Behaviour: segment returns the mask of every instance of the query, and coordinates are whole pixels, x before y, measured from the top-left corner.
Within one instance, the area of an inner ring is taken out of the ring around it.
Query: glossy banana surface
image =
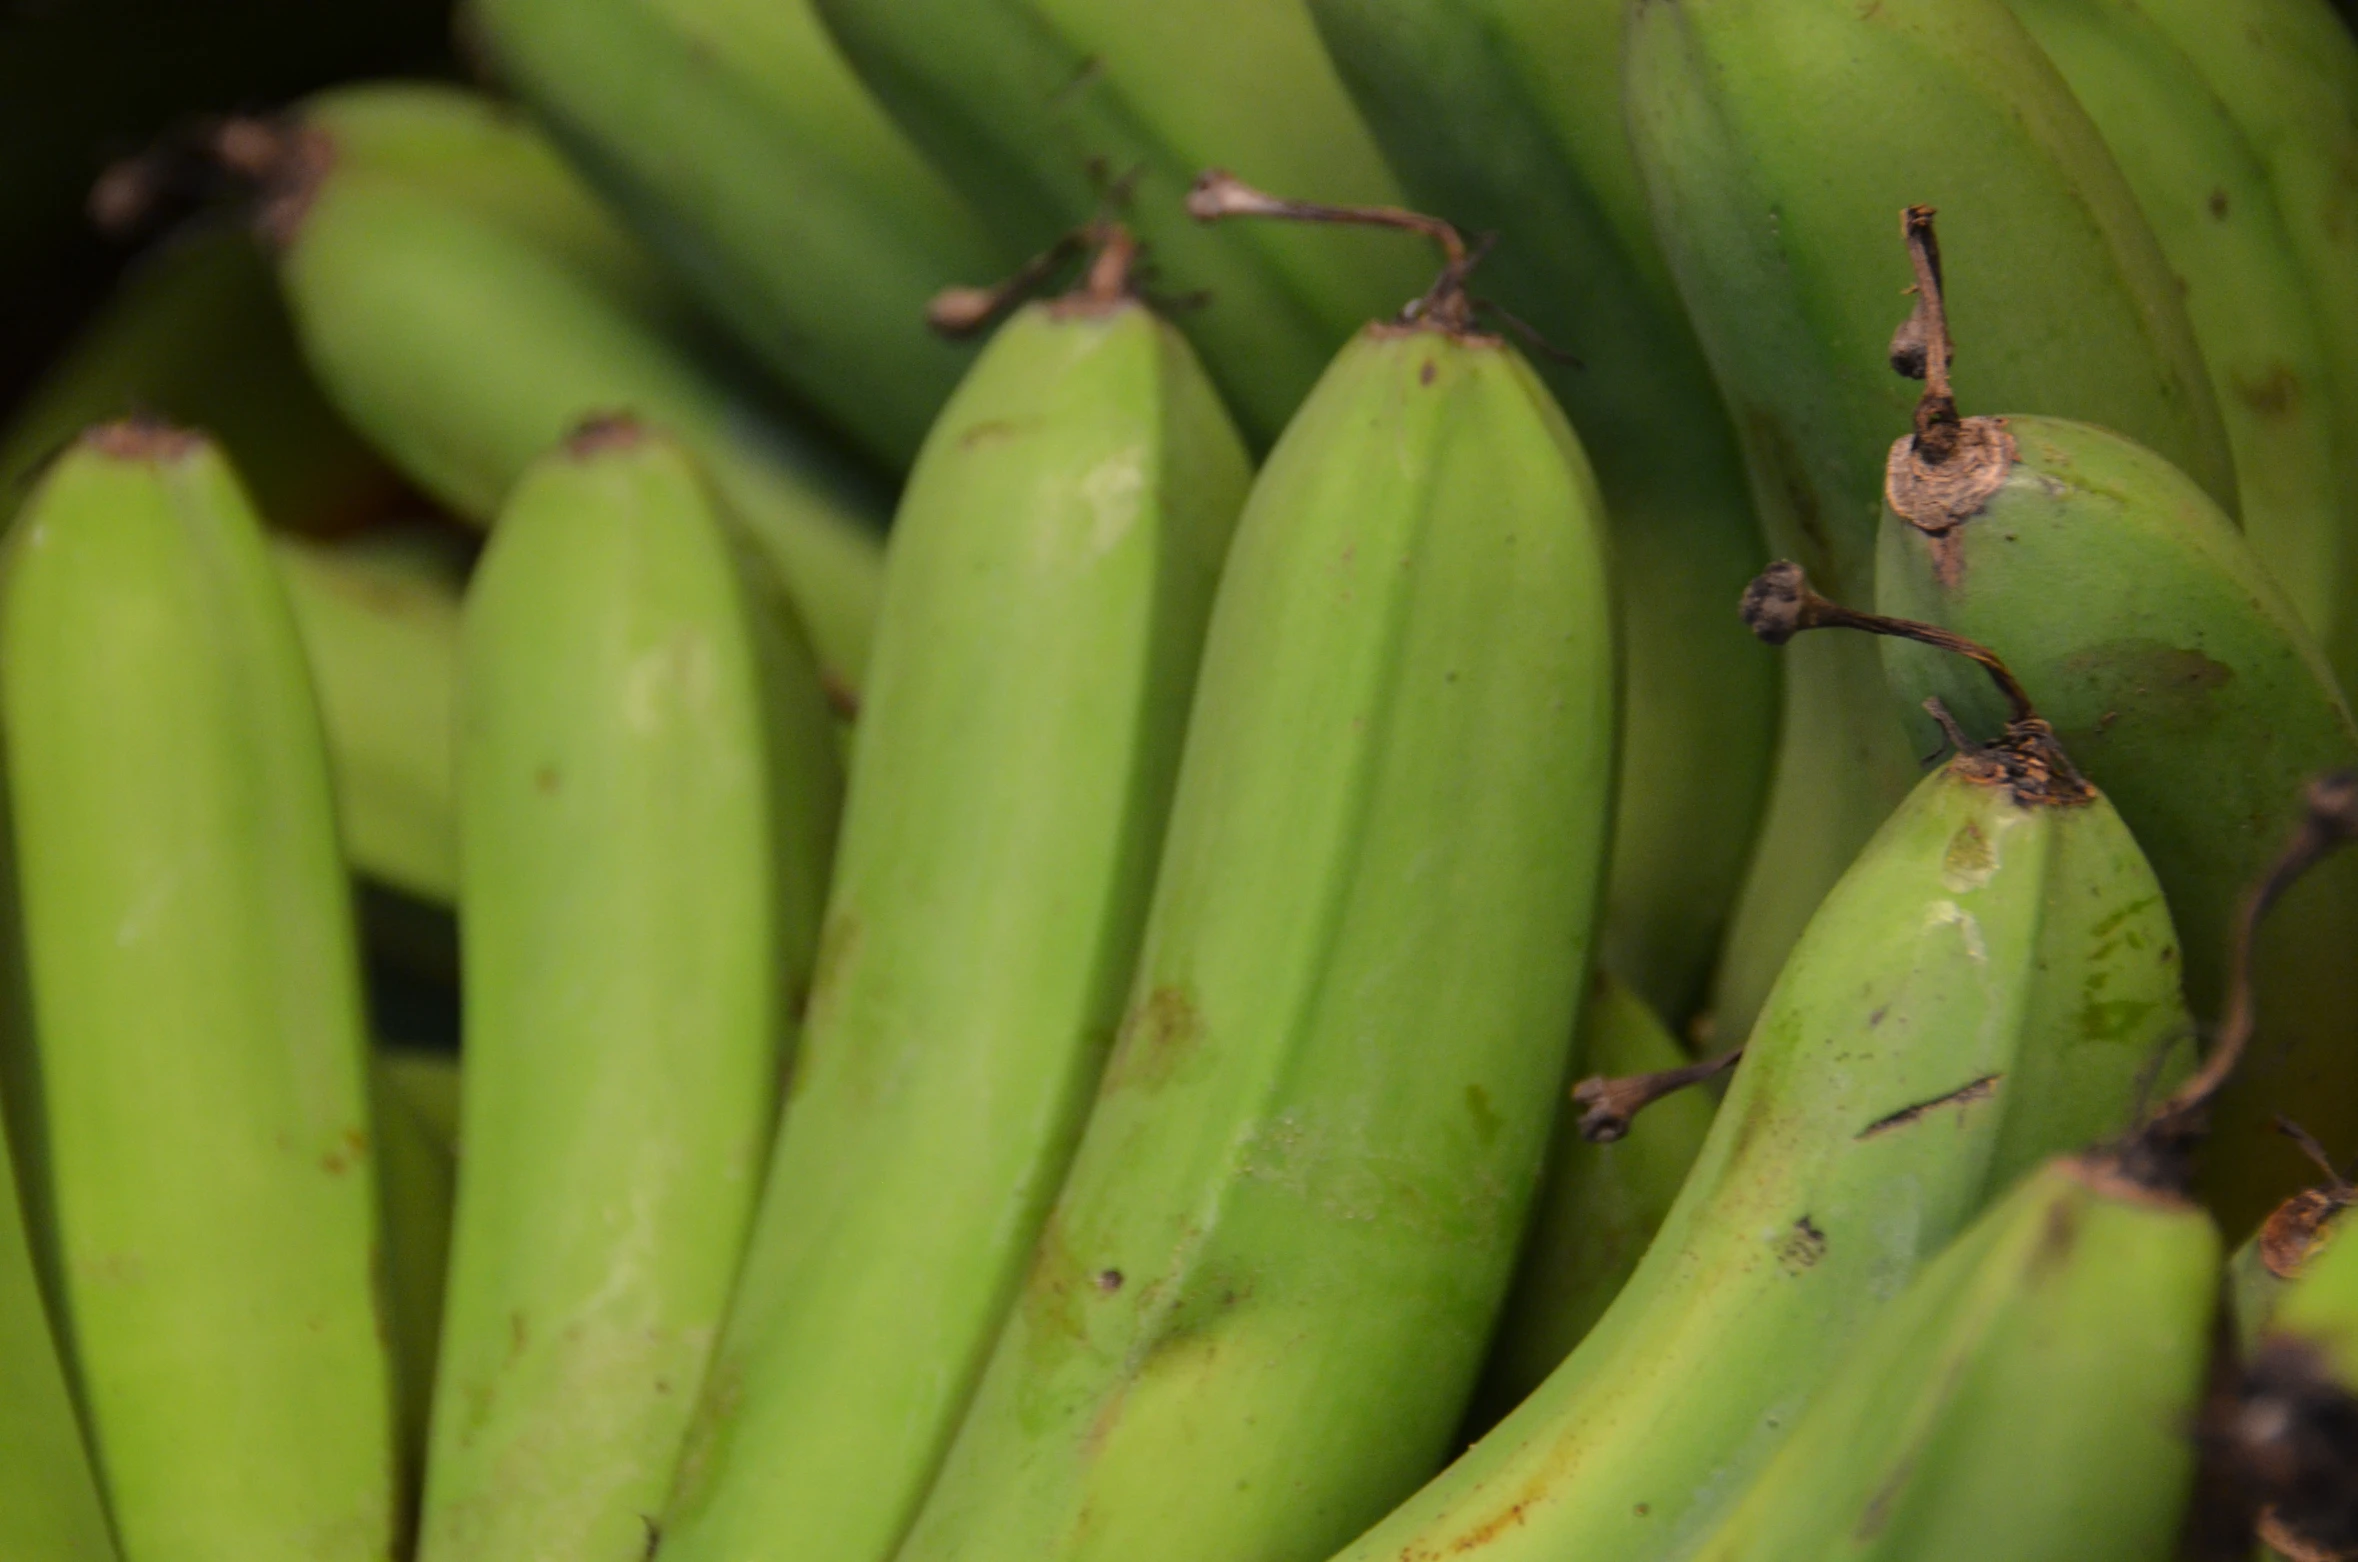
[[[2317,646],[2229,520],[2193,482],[2148,450],[2091,425],[2028,416],[1967,421],[2004,432],[1953,500],[1895,478],[1893,492],[1918,520],[1886,507],[1875,600],[1879,611],[1933,623],[1983,643],[2005,660],[2086,775],[2112,798],[2152,861],[2184,943],[2188,1001],[2215,1011],[2224,992],[2231,929],[2246,891],[2274,858],[2301,813],[2306,780],[2324,770],[2358,763],[2358,736]],[[2344,855],[2307,876],[2258,935],[2259,1037],[2217,1105],[2198,1186],[2228,1229],[2244,1230],[2310,1178],[2308,1165],[2272,1125],[2278,1113],[2294,1116],[2327,1143],[2358,1141],[2358,1059],[2347,1017],[2358,1010],[2358,861]],[[1935,694],[1974,737],[1996,732],[2005,714],[1978,668],[1917,646],[1884,642],[1897,707],[1914,713],[1926,748],[1941,741],[1919,704]],[[1898,473],[1910,459],[1904,440],[1892,456]]]
[[[1220,587],[1129,1008],[1073,1164],[974,1400],[899,1561],[1237,1556],[1314,1562],[1410,1489],[1444,1456],[1503,1297],[1563,1075],[1602,877],[1613,770],[1613,642],[1601,512],[1580,448],[1538,379],[1503,342],[1428,326],[1369,326],[1335,361],[1253,486]]]
[[[2143,1562],[2170,1554],[2195,1473],[2193,1426],[2204,1386],[2221,1265],[2218,1230],[2196,1204],[2131,1182],[2096,1157],[2050,1161],[1962,1233],[1855,1339],[1781,1450],[1719,1529],[1693,1554],[1697,1562],[1824,1562],[1848,1558],[1959,1562],[2002,1556],[2028,1562]]]
[[[2150,869],[2111,806],[2098,795],[2015,787],[1989,750],[1953,762],[1921,782],[1819,909],[1762,1016],[1696,1163],[1640,1265],[1597,1324],[1537,1391],[1438,1478],[1340,1554],[1351,1562],[1480,1552],[1501,1562],[1568,1556],[1629,1562],[1679,1556],[1701,1540],[1772,1455],[1866,1321],[1989,1200],[2044,1156],[2124,1128],[2171,1044],[2190,1028],[2177,989],[2177,948]]]
[[[1345,83],[1413,200],[1467,232],[1497,235],[1479,273],[1479,288],[1566,356],[1538,355],[1535,365],[1582,435],[1611,519],[1627,675],[1619,805],[1600,951],[1605,963],[1677,1025],[1703,1004],[1727,918],[1752,851],[1775,749],[1779,665],[1728,609],[1767,558],[1733,431],[1647,225],[1620,111],[1621,6],[1554,0],[1311,0],[1310,8]]]
[[[990,282],[1021,259],[993,243],[965,203],[907,141],[852,73],[807,0],[475,0],[464,15],[468,30],[647,241],[796,395],[893,469],[905,467],[972,355],[926,329],[925,304],[945,286]]]
[[[408,98],[392,87],[332,92],[298,110],[293,155],[271,218],[281,278],[309,364],[342,412],[413,481],[458,514],[488,524],[527,465],[588,416],[629,413],[674,430],[704,461],[713,488],[779,569],[829,674],[853,687],[864,659],[881,565],[872,498],[851,473],[791,426],[767,418],[706,366],[663,308],[624,284],[636,252],[524,128],[447,89]],[[514,184],[541,187],[529,219],[512,218]]]
[[[1426,271],[1416,248],[1284,225],[1196,226],[1181,209],[1185,190],[1206,167],[1224,167],[1265,188],[1331,203],[1398,202],[1398,190],[1335,76],[1300,0],[817,0],[817,9],[848,58],[902,127],[1015,254],[1037,253],[1105,207],[1136,230],[1149,251],[1153,294],[1184,306],[1175,313],[1247,434],[1263,449],[1276,437],[1333,354],[1367,318],[1386,316],[1423,291]]]
[[[29,1033],[7,1037],[7,1104],[30,1178],[25,1191],[103,1487],[125,1562],[385,1562],[395,1552],[395,1401],[376,1263],[379,1228],[356,951],[323,739],[300,645],[253,511],[226,461],[201,437],[157,425],[115,424],[88,433],[50,470],[11,535],[0,592],[0,698],[28,985]]]
[[[1904,207],[1937,206],[1952,279],[1950,314],[1969,350],[1958,362],[1958,390],[1972,402],[2099,421],[2164,452],[2225,502],[2236,493],[2232,457],[2175,281],[2121,174],[2068,87],[1998,0],[1637,0],[1630,10],[1625,104],[1656,227],[1738,432],[1769,541],[1840,601],[1868,600],[1884,452],[1908,424],[1913,394],[1885,362],[1911,273],[1896,238]],[[1816,903],[1909,785],[1918,756],[1875,702],[1876,658],[1864,639],[1818,636],[1792,648],[1780,765],[1758,856],[1733,924],[1714,1003],[1723,1037],[1742,1036]]]
[[[424,1500],[422,1562],[536,1558],[637,1562],[669,1484],[750,1224],[794,1024],[809,983],[841,784],[818,675],[753,551],[739,543],[682,445],[631,422],[587,427],[529,471],[504,513],[469,594],[463,633],[459,775],[466,1079],[461,1169]]]
[[[830,898],[823,969],[751,1252],[681,1482],[664,1521],[666,1561],[790,1556],[883,1562],[913,1520],[996,1338],[1077,1139],[1127,993],[1221,561],[1251,474],[1245,450],[1183,338],[1134,299],[1074,297],[1031,305],[1002,328],[941,416],[896,519],[874,673],[862,711],[843,847]]]

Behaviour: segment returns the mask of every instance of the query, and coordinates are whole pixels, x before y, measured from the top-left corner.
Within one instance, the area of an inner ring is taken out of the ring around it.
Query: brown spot
[[[1634,1515],[1640,1518],[1650,1516],[1650,1504],[1644,1503],[1637,1503],[1633,1509]]]
[[[521,1356],[529,1345],[529,1332],[525,1314],[520,1310],[511,1312],[509,1320],[510,1350],[511,1359]]]
[[[2215,188],[2208,198],[2207,207],[2212,217],[2217,220],[2224,220],[2228,215],[2230,204],[2227,192],[2222,188]]]
[[[560,774],[554,765],[544,764],[536,769],[533,779],[535,789],[544,794],[554,794],[560,787]]]
[[[2237,396],[2257,412],[2266,417],[2281,417],[2292,411],[2301,402],[2301,384],[2298,376],[2289,366],[2277,364],[2261,379],[2252,382],[2237,376],[2233,382]]]
[[[1870,1123],[1853,1137],[1855,1141],[1863,1141],[1913,1124],[1931,1112],[1947,1107],[1962,1107],[1991,1098],[2003,1077],[2002,1073],[1993,1073],[1973,1080],[1949,1092],[1902,1108]]]
[[[1790,1273],[1798,1274],[1812,1267],[1824,1257],[1828,1244],[1826,1234],[1816,1227],[1809,1216],[1803,1215],[1788,1233],[1777,1241],[1774,1249],[1780,1265]]]
[[[1513,1504],[1474,1529],[1456,1538],[1449,1547],[1450,1553],[1455,1554],[1472,1551],[1487,1544],[1505,1532],[1523,1523],[1531,1498]]]
[[[563,449],[568,457],[579,460],[610,452],[630,450],[643,443],[648,436],[636,417],[626,411],[606,411],[591,414],[582,420],[564,442]]]
[[[976,423],[963,430],[959,436],[958,443],[962,449],[974,449],[984,444],[1013,438],[1018,431],[1015,423],[1005,419],[988,419]]]
[[[1896,1500],[1906,1489],[1916,1462],[1916,1455],[1912,1450],[1894,1469],[1872,1496],[1863,1509],[1853,1537],[1859,1543],[1869,1542],[1881,1532],[1887,1523]]]
[[[1106,1072],[1104,1090],[1139,1088],[1151,1090],[1166,1084],[1195,1049],[1201,1038],[1201,1019],[1188,993],[1178,986],[1163,984],[1152,988],[1124,1019]]]
[[[831,713],[839,720],[847,723],[856,721],[860,708],[860,697],[857,689],[847,676],[834,668],[822,668],[819,675],[822,695]]]
[[[79,440],[83,446],[111,459],[149,463],[175,462],[189,457],[202,448],[205,442],[202,435],[155,418],[140,416],[102,424],[85,432]]]
[[[2029,1271],[2033,1277],[2053,1272],[2065,1262],[2076,1247],[2080,1228],[2079,1218],[2070,1202],[2059,1200],[2049,1205],[2038,1246],[2031,1256]]]
[[[1115,1268],[1107,1268],[1097,1273],[1094,1283],[1101,1293],[1112,1294],[1120,1290],[1124,1282],[1123,1272]]]
[[[1423,385],[1431,385],[1435,380],[1437,373],[1436,363],[1428,359],[1422,365],[1419,372],[1419,382]]]
[[[2271,1211],[2258,1235],[2259,1252],[2265,1267],[2274,1275],[2287,1280],[2297,1278],[2305,1266],[2336,1232],[2330,1221],[2352,1205],[2353,1193],[2327,1188],[2307,1188]]]
[[[1480,1084],[1467,1084],[1465,1098],[1473,1119],[1476,1138],[1484,1146],[1493,1145],[1503,1122]]]

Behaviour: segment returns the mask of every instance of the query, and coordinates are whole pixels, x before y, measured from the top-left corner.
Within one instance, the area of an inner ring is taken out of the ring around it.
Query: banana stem
[[[1066,296],[1088,306],[1110,306],[1132,295],[1132,276],[1139,256],[1139,243],[1124,224],[1108,219],[1098,219],[1066,233],[1008,277],[989,287],[953,286],[940,290],[927,305],[927,323],[938,335],[957,340],[978,333],[1040,290],[1077,255],[1092,250],[1092,257],[1080,283]]]
[[[1956,452],[1960,421],[1949,376],[1954,350],[1947,323],[1941,261],[1932,206],[1915,205],[1903,212],[1903,232],[1915,278],[1916,307],[1895,335],[1891,350],[1892,365],[1903,376],[1925,380],[1926,389],[1915,410],[1914,421],[1918,452],[1927,464],[1938,465]]]
[[[2318,1140],[2297,1122],[2280,1114],[2274,1119],[2277,1131],[2293,1141],[2306,1157],[2321,1170],[2325,1177],[2321,1189],[2339,1205],[2358,1201],[2358,1189],[2332,1161],[2329,1154]]]
[[[1447,330],[1462,333],[1472,329],[1472,304],[1465,279],[1481,257],[1482,247],[1470,248],[1457,227],[1437,217],[1397,207],[1338,205],[1285,199],[1252,187],[1224,169],[1212,168],[1199,175],[1185,202],[1189,215],[1204,223],[1243,217],[1370,226],[1420,233],[1436,242],[1443,254],[1443,269],[1430,290],[1408,313],[1430,318]]]
[[[1582,1138],[1591,1143],[1609,1143],[1625,1137],[1636,1114],[1660,1099],[1731,1069],[1742,1057],[1746,1048],[1740,1045],[1714,1057],[1667,1070],[1619,1077],[1592,1076],[1577,1083],[1571,1091],[1571,1100],[1585,1108],[1578,1125]]]
[[[2339,771],[2318,778],[2308,785],[2305,816],[2285,849],[2246,896],[2236,922],[2230,959],[2229,984],[2215,1043],[2202,1065],[2136,1133],[2137,1146],[2174,1159],[2201,1137],[2210,1102],[2229,1079],[2247,1049],[2254,1029],[2256,1006],[2252,973],[2254,943],[2259,925],[2276,901],[2310,868],[2358,836],[2358,771]]]
[[[1994,652],[1974,641],[1927,623],[1853,610],[1814,592],[1800,566],[1790,561],[1776,561],[1746,588],[1741,609],[1746,625],[1761,641],[1780,646],[1801,631],[1824,628],[1847,628],[1909,640],[1970,659],[1985,670],[2009,705],[2011,727],[2038,720],[2037,712],[2023,686]]]

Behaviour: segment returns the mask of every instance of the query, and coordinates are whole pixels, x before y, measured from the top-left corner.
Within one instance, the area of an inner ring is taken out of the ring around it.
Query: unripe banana
[[[1262,448],[1275,438],[1334,352],[1366,318],[1389,315],[1426,280],[1411,258],[1342,235],[1299,229],[1199,229],[1184,217],[1180,198],[1202,168],[1223,165],[1266,187],[1308,192],[1332,201],[1396,202],[1399,193],[1336,78],[1299,0],[924,0],[816,0],[817,10],[855,68],[901,125],[1014,253],[1029,253],[1090,218],[1108,199],[1139,234],[1154,264],[1153,286],[1166,296],[1201,300],[1175,315],[1248,435]]]
[[[1482,290],[1571,358],[1535,364],[1583,437],[1610,517],[1626,657],[1626,693],[1619,808],[1600,950],[1604,962],[1677,1025],[1703,1004],[1724,926],[1753,847],[1774,751],[1778,665],[1725,609],[1766,560],[1733,431],[1647,226],[1619,106],[1620,7],[1547,0],[1312,0],[1310,8],[1343,79],[1413,199],[1467,230],[1501,235],[1483,264]]]
[[[791,1034],[809,982],[841,783],[819,679],[757,557],[741,547],[681,445],[626,421],[593,424],[532,468],[504,512],[470,590],[463,632],[459,776],[466,1069],[464,1143],[422,1519],[421,1562],[483,1558],[637,1562],[670,1482],[755,1204]]]
[[[2307,398],[2325,402],[2334,426],[2341,494],[2358,491],[2358,224],[2350,220],[2349,170],[2358,163],[2358,41],[2322,0],[2137,0],[2139,10],[2179,46],[2262,160],[2276,207],[2285,221],[2289,252],[2308,286],[2309,326],[2322,344],[2326,382],[2303,381]],[[2358,613],[2345,592],[2331,626],[2319,633],[2345,692],[2358,688]],[[2308,582],[2283,581],[2303,608],[2309,607]],[[2344,520],[2344,559],[2358,550],[2358,534]]]
[[[913,1519],[988,1356],[1080,1131],[1134,964],[1214,587],[1251,471],[1243,445],[1184,340],[1111,278],[1102,286],[1027,308],[998,332],[929,436],[894,527],[874,673],[862,709],[843,846],[829,899],[824,965],[750,1254],[664,1531],[665,1562],[795,1556],[885,1562]]]
[[[935,292],[1012,266],[961,199],[918,154],[853,75],[807,0],[474,0],[463,15],[467,32],[577,155],[582,167],[736,335],[808,404],[895,470],[906,466],[971,355],[925,329],[925,305]]]
[[[26,1562],[115,1562],[116,1552],[39,1281],[4,1122],[0,1124],[0,1555]]]
[[[1480,1365],[1536,1183],[1590,950],[1614,776],[1614,653],[1603,519],[1584,455],[1540,381],[1504,342],[1468,331],[1462,297],[1441,288],[1414,324],[1370,325],[1338,356],[1271,455],[1249,496],[1219,590],[1129,1009],[1074,1161],[965,1422],[897,1562],[1228,1556],[1313,1562],[1413,1486],[1442,1457]]]
[[[380,87],[345,89],[308,101],[258,158],[277,191],[265,220],[279,245],[278,268],[309,363],[342,412],[417,484],[463,517],[488,523],[527,464],[587,416],[628,412],[675,430],[703,461],[713,488],[781,571],[828,674],[853,686],[863,663],[881,562],[871,498],[849,472],[788,426],[760,416],[698,359],[658,306],[612,281],[625,240],[610,228],[522,128],[461,93]],[[541,187],[536,201],[513,196],[516,186]],[[487,144],[511,155],[454,152]],[[585,226],[590,239],[558,241]],[[533,216],[511,222],[510,205]]]
[[[178,236],[135,261],[93,319],[14,411],[0,440],[0,515],[12,514],[42,465],[88,426],[142,413],[205,429],[236,461],[262,513],[280,526],[327,532],[368,520],[398,499],[399,484],[390,471],[329,408],[304,367],[268,267],[248,234],[228,226],[208,226]]]
[[[2357,472],[2337,451],[2335,378],[2308,283],[2263,162],[2197,67],[2133,0],[2008,0],[2103,134],[2179,282],[2235,456],[2238,512],[2253,551],[2294,604],[2312,635],[2326,644],[2358,592],[2358,528],[2345,537],[2340,512],[2344,473]]]
[[[1639,1267],[1602,1318],[1535,1394],[1440,1476],[1340,1555],[1352,1562],[1479,1553],[1498,1562],[1577,1555],[1585,1562],[1637,1562],[1683,1555],[1764,1465],[1862,1324],[1990,1198],[2046,1155],[2123,1128],[2166,1047],[2190,1028],[2177,989],[2177,947],[2151,871],[2108,801],[2072,783],[2052,748],[2019,733],[2006,746],[1964,754],[1921,781],[1819,908],[1762,1014],[1697,1162]]]
[[[2246,891],[2298,815],[2306,777],[2358,763],[2358,734],[2317,646],[2229,520],[2194,483],[2152,452],[2106,429],[2044,417],[1956,418],[1953,407],[1892,447],[1877,580],[1878,608],[1967,636],[2003,657],[2087,776],[2112,797],[2149,856],[2185,940],[2188,999],[2214,1009],[2224,995],[2228,934]],[[2276,1112],[2292,1112],[2327,1141],[2358,1140],[2358,1056],[2348,1045],[2349,1016],[2358,1012],[2358,857],[2344,857],[2316,872],[2259,937],[2259,983],[2272,994],[2252,1056],[2223,1096],[2199,1186],[2226,1226],[2244,1230],[2304,1180],[2301,1161],[2271,1127]],[[1951,657],[1892,641],[1885,660],[1903,707],[1935,694],[1969,732],[1989,732],[2005,719],[1979,674]],[[1936,381],[1926,406],[1948,395]]]
[[[2301,1562],[2341,1562],[2358,1553],[2358,1397],[2358,1241],[2337,1240],[2325,1249],[2283,1295],[2242,1377],[2233,1432],[2241,1462],[2265,1501],[2258,1528],[2270,1554]]]
[[[118,424],[86,434],[50,471],[12,531],[0,593],[0,704],[27,964],[30,1035],[7,1038],[9,1108],[37,1182],[28,1191],[104,1490],[126,1562],[385,1562],[395,1549],[393,1389],[374,1261],[378,1231],[357,962],[322,735],[297,636],[251,507],[224,459],[200,437],[153,425]]]
[[[455,1060],[448,1055],[378,1048],[371,1053],[372,1116],[383,1212],[383,1248],[393,1355],[397,1369],[403,1467],[413,1477],[422,1472],[447,1272],[455,1181],[454,1148],[418,1104],[417,1094],[432,1069],[446,1069],[455,1084]]]
[[[1591,1143],[1578,1129],[1579,1112],[1560,1100],[1554,1135],[1517,1268],[1468,1425],[1483,1432],[1535,1390],[1595,1324],[1636,1269],[1707,1137],[1716,1101],[1709,1092],[1689,1089],[1652,1105],[1623,1139]],[[1674,1069],[1691,1061],[1657,1016],[1620,983],[1601,972],[1595,977],[1579,1024],[1582,1070],[1613,1079]]]
[[[1935,204],[1946,214],[1963,284],[1954,311],[1974,349],[1963,364],[1969,393],[1992,404],[2100,421],[2163,451],[2222,498],[2234,495],[2233,461],[2174,280],[2120,173],[2065,84],[1997,0],[1635,0],[1626,57],[1629,127],[1670,264],[1734,419],[1770,542],[1849,602],[1870,597],[1875,517],[1885,450],[1906,424],[1910,401],[1884,366],[1896,299],[1910,278],[1887,239],[1909,203]],[[1723,1035],[1742,1035],[1814,905],[1910,782],[1915,758],[1877,700],[1882,678],[1864,641],[1814,636],[1789,660],[1783,745],[1761,848],[1735,916],[1715,1004]]]
[[[318,543],[280,535],[271,539],[272,554],[303,642],[327,735],[343,848],[355,871],[420,899],[447,906],[455,896],[457,867],[452,777],[461,568],[438,535],[372,533],[341,543]]]
[[[2221,1264],[2218,1230],[2197,1204],[2124,1175],[2102,1155],[2061,1157],[2044,1165],[1963,1232],[1852,1341],[1777,1455],[1694,1556],[1695,1562],[1900,1562],[2144,1562],[2170,1554],[2195,1473],[2193,1423],[2204,1385]]]

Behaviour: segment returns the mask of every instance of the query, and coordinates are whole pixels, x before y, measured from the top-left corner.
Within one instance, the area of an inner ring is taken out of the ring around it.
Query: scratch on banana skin
[[[1976,963],[1987,964],[1987,950],[1977,919],[1951,901],[1942,900],[1933,903],[1928,913],[1925,925],[1927,930],[1944,925],[1953,925],[1959,928],[1968,957]]]

